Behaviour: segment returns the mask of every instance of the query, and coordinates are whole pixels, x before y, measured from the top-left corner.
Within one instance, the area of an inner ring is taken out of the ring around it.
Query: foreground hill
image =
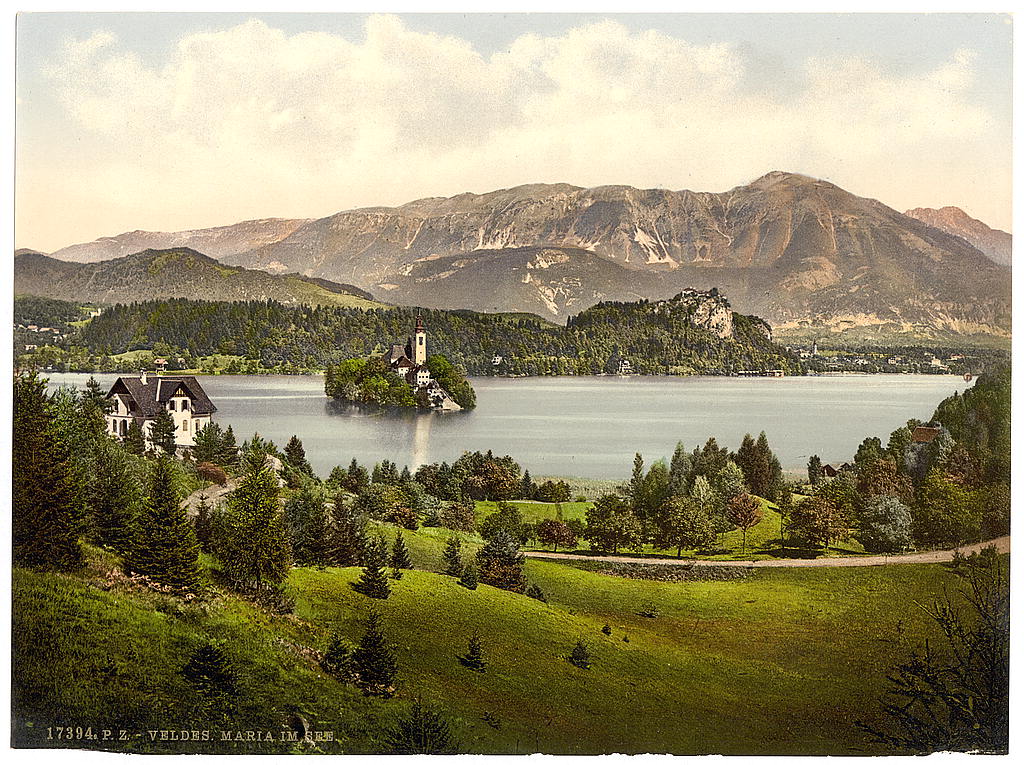
[[[203,300],[274,300],[284,303],[365,308],[380,307],[369,294],[355,287],[292,274],[274,276],[262,271],[226,266],[207,256],[185,247],[167,250],[148,250],[124,257],[95,263],[71,263],[30,251],[15,254],[15,293],[82,302],[112,303],[181,297]]]
[[[303,224],[307,223],[309,219],[262,219],[246,221],[231,225],[212,228],[174,232],[133,231],[63,248],[51,254],[58,259],[75,262],[94,262],[118,258],[148,249],[190,248],[216,258],[239,253],[277,241],[287,236]]]
[[[323,753],[381,752],[386,731],[417,696],[444,713],[465,751],[481,753],[560,753],[643,752],[761,754],[882,754],[854,724],[860,719],[876,723],[887,669],[906,647],[879,638],[900,633],[911,645],[923,639],[929,618],[918,608],[894,616],[891,602],[932,598],[950,579],[939,566],[915,565],[875,569],[767,570],[729,581],[656,582],[620,578],[529,559],[526,574],[548,595],[547,603],[482,585],[472,592],[436,572],[448,531],[426,529],[405,533],[418,571],[406,572],[387,601],[373,601],[351,590],[359,569],[294,569],[288,583],[296,602],[294,615],[272,615],[224,592],[205,603],[185,603],[134,588],[111,573],[117,560],[96,551],[90,568],[74,576],[15,570],[13,596],[15,744],[22,746],[53,746],[45,739],[47,726],[96,719],[105,728],[139,731],[139,738],[105,747],[120,751],[269,753],[295,750],[289,743],[220,743],[219,730],[290,731],[300,716],[312,731],[333,731],[335,740],[318,745]],[[325,675],[316,662],[334,630],[355,643],[371,606],[382,612],[387,640],[396,647],[399,670],[396,699],[371,699]],[[202,719],[201,698],[180,673],[193,651],[213,640],[222,644],[236,670],[241,691],[227,719]],[[151,740],[145,731],[183,728],[212,730],[212,743]],[[458,660],[473,633],[481,634],[488,667],[484,674],[468,671]],[[588,642],[594,663],[589,671],[572,667],[565,658],[578,639]],[[637,613],[647,604],[661,614],[652,620]]]
[[[1012,236],[1007,232],[991,228],[981,221],[973,218],[958,207],[947,206],[938,209],[928,208],[917,208],[908,210],[905,214],[953,235],[960,237],[984,253],[998,264],[1009,267],[1012,259]]]
[[[256,268],[287,270],[353,283],[398,303],[494,310],[530,310],[558,320],[604,299],[665,298],[686,287],[723,289],[741,312],[758,314],[782,329],[808,324],[838,330],[875,325],[897,331],[1009,334],[1010,308],[1008,273],[965,240],[827,182],[789,173],[775,172],[723,193],[634,189],[623,185],[584,189],[564,184],[524,186],[483,194],[419,200],[397,208],[370,208],[347,211],[302,225],[284,239],[227,258],[229,262]]]

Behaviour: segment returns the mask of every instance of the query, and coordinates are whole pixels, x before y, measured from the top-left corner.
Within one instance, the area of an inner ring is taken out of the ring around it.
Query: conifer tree
[[[821,480],[822,461],[818,455],[812,455],[809,459],[807,466],[808,478],[810,484],[817,486]]]
[[[468,645],[468,650],[466,654],[459,657],[460,662],[464,666],[475,671],[482,672],[486,672],[486,662],[483,657],[482,644],[479,635],[475,634],[470,637]]]
[[[580,640],[573,649],[568,658],[569,662],[582,669],[589,669],[591,664],[591,659],[589,650],[584,642]]]
[[[162,409],[152,423],[150,433],[150,439],[153,445],[164,453],[173,456],[176,450],[176,427],[172,416],[168,410]]]
[[[181,503],[170,458],[161,455],[154,465],[149,491],[140,515],[136,538],[125,560],[126,569],[132,574],[140,574],[157,583],[168,586],[177,594],[194,592],[199,588],[200,578],[198,559],[199,551],[193,528]]]
[[[412,563],[409,551],[404,540],[404,534],[400,529],[393,544],[391,559],[391,565],[395,570],[412,569]]]
[[[358,565],[362,562],[366,545],[365,519],[345,503],[342,495],[335,497],[328,537],[328,547],[327,552],[328,560],[334,565],[345,567]]]
[[[194,444],[191,448],[192,456],[195,462],[209,462],[217,464],[219,459],[223,435],[223,432],[218,423],[210,422],[194,434]]]
[[[307,460],[303,445],[297,435],[293,435],[288,442],[285,448],[284,453],[285,460],[290,466],[299,471],[308,475],[312,475],[312,468]]]
[[[366,695],[391,696],[395,690],[393,686],[397,673],[397,664],[395,655],[390,645],[388,645],[382,630],[381,618],[378,612],[371,611],[368,618],[366,631],[352,655],[352,665],[356,678],[356,682]]]
[[[128,551],[136,534],[136,529],[142,500],[139,479],[125,450],[110,439],[105,439],[97,443],[93,470],[89,490],[89,503],[92,514],[92,527],[94,538],[99,544],[108,546],[122,554]]]
[[[470,590],[474,590],[477,589],[478,583],[478,575],[476,566],[474,562],[470,561],[464,567],[460,580],[460,584]]]
[[[324,565],[329,562],[329,537],[326,505],[322,494],[317,484],[307,483],[285,503],[285,514],[292,547],[292,557],[298,565]]]
[[[232,466],[237,464],[238,458],[238,448],[236,439],[231,425],[229,424],[222,434],[215,461],[218,464],[224,466]]]
[[[205,494],[200,496],[196,509],[197,513],[194,524],[196,538],[202,552],[215,553],[215,544],[216,526],[214,513]]]
[[[244,473],[237,488],[230,495],[225,516],[225,537],[219,557],[224,565],[225,573],[240,587],[257,591],[278,586],[287,575],[290,564],[290,551],[279,501],[280,490],[276,473],[265,461],[266,454],[260,449],[253,449],[247,454]]]
[[[387,563],[387,546],[383,538],[379,537],[373,540],[369,540],[365,547],[363,568],[359,581],[353,586],[356,590],[369,597],[380,599],[386,599],[391,594],[391,586],[384,569]]]
[[[463,563],[461,553],[461,539],[457,536],[450,536],[443,553],[443,559],[445,563],[445,572],[448,576],[457,577],[461,576],[463,569]]]
[[[137,420],[133,419],[128,425],[123,442],[125,450],[130,454],[137,456],[144,456],[147,450],[146,438],[143,430]]]
[[[349,681],[354,679],[353,655],[355,648],[348,641],[341,637],[336,631],[332,636],[330,643],[320,662],[322,668],[329,674],[342,681]]]
[[[644,461],[642,456],[639,452],[635,454],[633,470],[631,479],[628,485],[628,494],[631,506],[634,511],[643,508],[645,499],[644,494],[645,480]]]
[[[386,739],[390,754],[455,754],[459,751],[457,743],[451,733],[449,724],[439,713],[423,705],[421,698],[416,698],[408,715],[399,719],[394,728],[387,733]]]
[[[16,564],[48,567],[71,568],[82,564],[82,553],[79,538],[84,526],[85,508],[85,492],[84,479],[71,451],[67,438],[56,426],[51,415],[44,382],[32,372],[15,374],[13,399],[12,472],[13,559]]]
[[[676,446],[669,468],[669,496],[680,496],[686,494],[689,486],[692,469],[692,456],[686,450],[681,440]]]
[[[477,564],[480,570],[479,577],[483,583],[515,592],[523,592],[526,586],[526,580],[524,570],[524,558],[518,542],[504,529],[499,529],[477,554]]]

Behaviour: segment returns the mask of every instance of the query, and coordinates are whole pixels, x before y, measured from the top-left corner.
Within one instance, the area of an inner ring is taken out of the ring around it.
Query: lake
[[[337,405],[324,396],[322,376],[207,376],[199,379],[218,409],[214,419],[223,426],[232,425],[239,442],[256,432],[283,447],[291,435],[297,433],[316,472],[324,477],[335,464],[347,465],[353,456],[368,466],[385,458],[412,468],[427,462],[456,459],[464,450],[510,454],[535,476],[552,475],[616,479],[629,477],[634,453],[640,451],[648,462],[671,455],[679,439],[690,449],[712,437],[735,451],[745,433],[765,432],[785,471],[804,472],[808,456],[817,454],[826,462],[850,460],[865,436],[880,436],[885,443],[890,432],[911,418],[928,419],[942,399],[969,386],[962,378],[948,375],[851,375],[847,376],[764,378],[691,377],[601,377],[473,378],[479,404],[475,411],[454,413],[372,412]],[[53,374],[50,383],[84,386],[88,374]],[[108,388],[117,375],[95,375]]]

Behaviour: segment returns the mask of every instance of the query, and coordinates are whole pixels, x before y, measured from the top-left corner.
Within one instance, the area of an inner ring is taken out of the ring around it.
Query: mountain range
[[[1009,233],[995,231],[954,208],[899,212],[875,200],[859,197],[825,181],[790,173],[772,172],[750,183],[721,193],[606,186],[587,189],[566,184],[535,184],[486,193],[422,199],[401,206],[356,209],[313,220],[251,221],[223,228],[161,234],[136,232],[58,251],[56,257],[115,257],[140,240],[159,247],[171,241],[214,255],[227,264],[278,274],[294,273],[354,285],[389,303],[487,311],[530,311],[559,322],[602,300],[665,299],[688,287],[721,289],[739,312],[763,316],[779,329],[836,331],[868,328],[893,333],[1010,334]]]
[[[352,286],[294,274],[276,276],[260,271],[225,265],[212,258],[188,248],[148,250],[124,257],[93,263],[72,263],[29,250],[20,250],[15,253],[15,293],[82,302],[121,303],[172,298],[189,298],[195,300],[275,300],[282,303],[368,308],[380,307],[369,293]]]

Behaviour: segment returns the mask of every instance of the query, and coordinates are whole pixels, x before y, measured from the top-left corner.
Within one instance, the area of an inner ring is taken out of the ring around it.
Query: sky
[[[990,14],[410,14],[230,14],[28,13],[17,17],[15,245],[44,251],[137,229],[175,231],[268,217],[316,218],[354,207],[397,205],[423,197],[485,192],[525,183],[624,184],[640,187],[724,191],[777,169],[815,176],[898,209],[955,205],[994,227],[1011,231],[1011,26],[1009,16]]]

